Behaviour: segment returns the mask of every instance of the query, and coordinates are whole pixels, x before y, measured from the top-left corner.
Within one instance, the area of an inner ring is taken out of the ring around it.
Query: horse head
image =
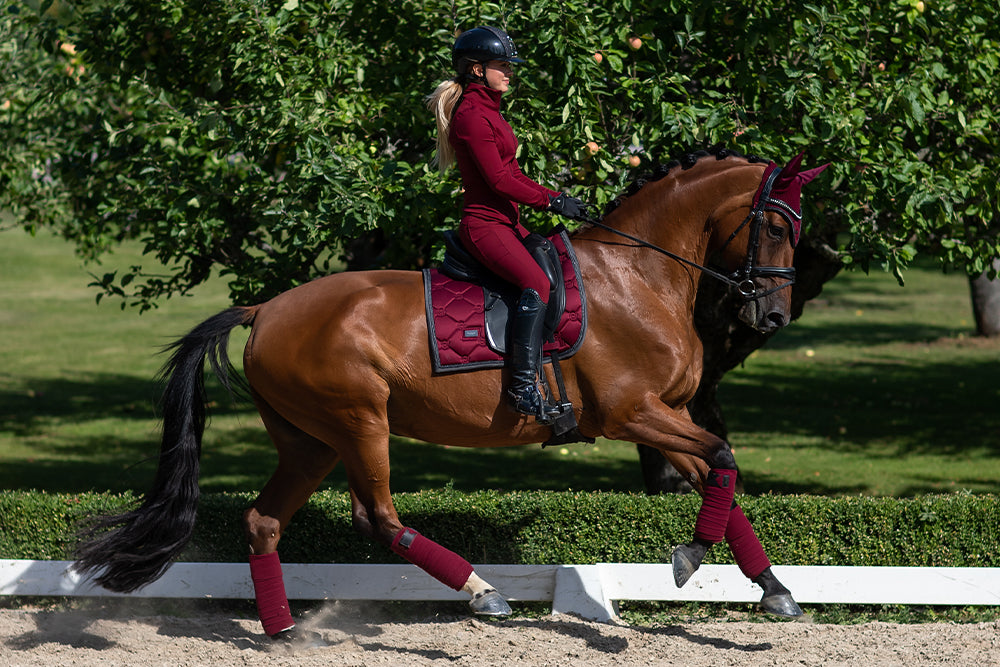
[[[740,320],[761,333],[770,333],[786,325],[790,320],[791,287],[796,279],[793,264],[794,249],[800,237],[802,221],[801,206],[801,188],[821,173],[829,164],[806,171],[800,170],[803,154],[799,154],[783,168],[771,161],[764,169],[752,198],[748,202],[746,190],[724,202],[719,208],[713,235],[713,244],[727,271],[729,280],[742,299],[738,314]]]

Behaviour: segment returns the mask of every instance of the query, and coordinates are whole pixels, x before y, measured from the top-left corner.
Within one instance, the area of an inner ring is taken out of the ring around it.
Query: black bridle
[[[743,299],[748,301],[759,299],[795,284],[795,267],[760,266],[756,265],[760,244],[760,236],[764,221],[764,211],[769,203],[775,202],[769,197],[774,183],[781,170],[777,167],[769,175],[761,191],[761,195],[747,216],[732,233],[720,249],[724,250],[746,226],[750,224],[750,237],[747,248],[746,260],[740,268],[728,275],[697,263],[658,246],[604,224],[601,220],[585,214],[577,219],[581,221],[606,230],[623,237],[641,246],[651,249],[679,262],[695,268],[735,289]],[[759,293],[754,278],[769,277],[784,278],[786,282]]]

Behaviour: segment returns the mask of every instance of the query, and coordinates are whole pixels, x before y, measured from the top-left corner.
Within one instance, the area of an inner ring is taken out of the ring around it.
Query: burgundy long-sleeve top
[[[523,174],[516,159],[517,140],[510,126],[500,113],[501,93],[477,83],[469,83],[454,115],[449,132],[449,139],[455,151],[464,189],[463,220],[493,221],[508,225],[517,225],[519,221],[518,203],[541,209],[548,207],[550,197],[560,194],[540,185]]]

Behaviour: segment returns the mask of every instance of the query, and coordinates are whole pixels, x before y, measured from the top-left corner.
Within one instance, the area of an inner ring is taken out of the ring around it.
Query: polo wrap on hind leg
[[[740,506],[736,505],[731,510],[725,534],[725,538],[737,564],[744,575],[752,581],[772,565],[767,556],[749,521]]]
[[[714,544],[720,542],[724,539],[734,501],[737,471],[730,469],[713,469],[709,470],[703,491],[702,504],[696,520],[694,536],[696,540]]]
[[[291,615],[284,585],[280,561],[276,551],[268,554],[258,555],[250,555],[249,560],[259,618],[266,634],[271,637],[296,625]]]
[[[395,537],[391,546],[393,551],[411,563],[419,567],[439,581],[455,590],[461,590],[468,580],[473,571],[472,565],[462,557],[420,534],[411,528],[403,528]]]

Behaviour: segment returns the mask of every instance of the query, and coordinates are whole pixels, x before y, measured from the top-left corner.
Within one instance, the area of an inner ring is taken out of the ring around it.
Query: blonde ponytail
[[[463,92],[463,86],[455,79],[450,79],[439,84],[433,93],[426,98],[427,107],[434,113],[437,129],[437,150],[434,160],[437,164],[439,171],[443,173],[455,162],[455,152],[448,138],[451,120],[455,108]]]

